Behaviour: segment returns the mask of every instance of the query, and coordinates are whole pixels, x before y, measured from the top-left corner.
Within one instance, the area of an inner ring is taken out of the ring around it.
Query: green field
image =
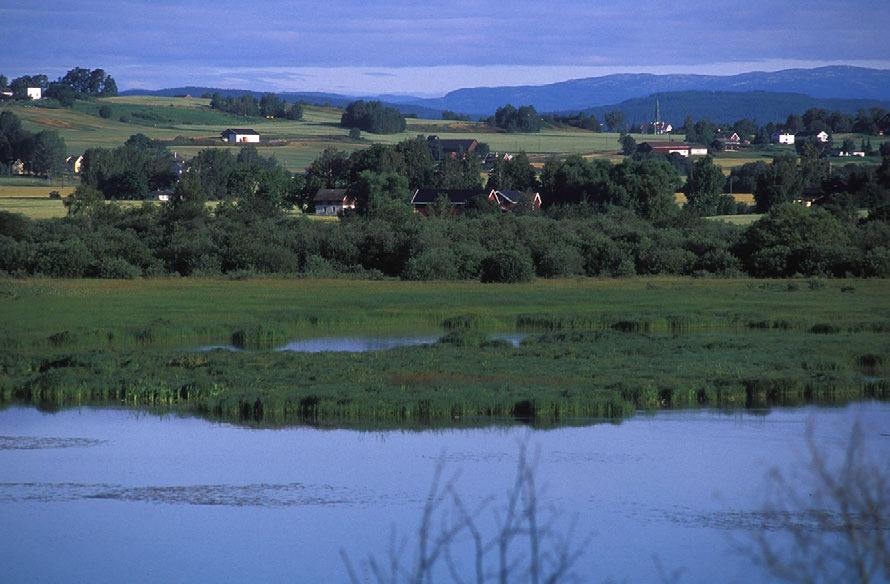
[[[15,104],[5,107],[21,118],[26,128],[32,131],[55,129],[63,136],[71,154],[80,154],[90,147],[113,147],[121,144],[132,134],[143,133],[152,138],[171,141],[178,138],[202,140],[202,144],[176,144],[169,147],[187,157],[210,145],[222,148],[239,148],[225,145],[218,141],[220,132],[229,127],[248,126],[259,132],[264,142],[259,148],[265,155],[273,155],[292,171],[302,170],[328,146],[350,151],[378,143],[390,144],[422,134],[447,134],[449,138],[475,138],[488,143],[495,152],[516,152],[523,150],[539,158],[549,155],[573,153],[592,155],[619,151],[618,133],[595,133],[569,128],[556,130],[548,129],[536,134],[512,134],[495,132],[482,123],[435,120],[408,119],[408,127],[404,133],[388,135],[363,134],[361,141],[350,140],[347,129],[339,127],[341,109],[307,106],[302,121],[243,118],[209,109],[209,100],[133,96],[109,98],[77,103],[73,109],[43,107],[33,104]],[[109,105],[113,111],[109,120],[98,117],[98,110],[103,105]],[[129,122],[120,122],[121,116],[128,116]],[[645,136],[634,136],[643,141]]]
[[[232,281],[189,278],[134,281],[0,280],[0,318],[6,324],[0,333],[0,396],[5,403],[26,402],[51,407],[79,404],[113,404],[184,411],[232,421],[270,424],[299,422],[377,425],[480,423],[504,417],[529,417],[540,423],[565,423],[594,416],[622,417],[640,409],[675,407],[750,407],[809,402],[837,403],[867,397],[887,398],[886,357],[890,352],[890,306],[885,281],[772,281],[664,278],[613,280],[551,280],[522,285],[337,281],[275,279]],[[333,354],[281,353],[270,349],[294,338],[448,332],[447,343],[367,353]],[[485,339],[493,332],[522,331],[529,335],[518,348]],[[189,348],[234,342],[248,350],[195,352]]]
[[[572,128],[546,129],[534,134],[513,134],[495,131],[483,123],[438,120],[408,119],[407,131],[386,136],[363,133],[361,140],[350,140],[347,130],[338,126],[342,109],[306,105],[303,121],[245,118],[210,109],[209,100],[144,96],[127,96],[77,102],[73,108],[51,108],[29,103],[16,103],[3,107],[18,114],[28,130],[57,129],[66,141],[70,154],[81,154],[89,147],[115,147],[136,133],[171,142],[170,148],[188,158],[207,146],[238,149],[219,142],[219,133],[229,127],[252,127],[261,134],[263,143],[258,147],[264,155],[275,155],[290,171],[301,171],[326,148],[333,147],[349,152],[377,143],[390,144],[422,134],[446,135],[450,138],[475,138],[489,144],[492,151],[513,153],[524,150],[538,164],[551,155],[578,154],[621,161],[617,133],[596,133]],[[727,172],[736,166],[760,160],[767,161],[780,152],[794,152],[794,147],[771,145],[756,149],[718,154],[715,161]],[[876,159],[832,159],[833,164],[873,164]],[[112,115],[107,119],[99,118],[99,107],[109,105]],[[872,137],[873,146],[877,148],[887,137]],[[637,142],[652,140],[652,136],[634,134]],[[838,135],[836,140],[851,137],[858,142],[863,137],[855,135]],[[678,134],[672,139],[683,140]]]

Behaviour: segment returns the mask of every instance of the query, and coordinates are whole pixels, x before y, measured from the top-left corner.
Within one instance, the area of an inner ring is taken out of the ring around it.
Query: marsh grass
[[[839,404],[855,399],[887,399],[888,301],[882,281],[858,281],[855,305],[830,281],[821,289],[787,292],[787,282],[657,279],[541,281],[517,286],[470,284],[261,279],[241,281],[208,280],[71,281],[67,280],[0,280],[0,402],[25,402],[48,408],[88,404],[107,404],[181,411],[239,423],[401,426],[478,424],[502,419],[547,426],[594,419],[620,419],[637,411],[665,408],[754,408],[812,403]],[[439,331],[444,340],[436,345],[365,353],[328,355],[275,352],[270,349],[294,339],[314,336],[404,334]],[[492,331],[526,331],[521,346],[491,340]],[[193,353],[196,346],[231,344],[246,350]]]

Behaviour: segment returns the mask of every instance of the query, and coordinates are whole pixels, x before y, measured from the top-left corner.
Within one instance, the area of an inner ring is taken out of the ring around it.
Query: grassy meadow
[[[402,424],[485,423],[505,417],[529,418],[541,424],[566,423],[579,418],[627,416],[637,410],[673,407],[757,407],[787,403],[841,403],[851,399],[889,397],[885,376],[890,346],[890,305],[884,280],[786,281],[662,278],[550,280],[521,285],[490,285],[468,282],[427,283],[273,279],[234,281],[191,278],[125,281],[0,280],[0,318],[6,325],[0,333],[0,394],[6,403],[25,402],[51,407],[79,404],[112,404],[192,412],[215,418],[251,423]],[[271,349],[296,338],[419,333],[446,335],[438,345],[349,354],[282,353]],[[520,347],[488,339],[489,332],[527,333]],[[197,346],[233,343],[246,350],[195,352]]]
[[[239,117],[209,109],[209,100],[142,96],[125,96],[76,103],[74,108],[50,108],[28,103],[17,103],[4,107],[19,116],[29,131],[56,129],[64,138],[71,154],[79,154],[91,147],[112,147],[122,144],[131,134],[142,133],[154,139],[184,142],[198,139],[198,144],[177,144],[169,147],[188,158],[205,147],[240,148],[224,145],[219,139],[220,132],[229,127],[250,126],[260,133],[264,142],[258,148],[264,155],[274,155],[291,171],[302,170],[328,146],[351,152],[377,143],[390,144],[422,134],[438,134],[453,138],[475,138],[488,143],[494,152],[517,152],[523,149],[535,159],[541,160],[550,155],[580,154],[588,156],[615,156],[619,150],[618,133],[595,133],[572,128],[547,129],[535,134],[510,134],[493,130],[483,123],[409,118],[406,132],[388,135],[363,134],[360,140],[350,140],[347,130],[339,126],[341,109],[306,105],[303,120],[297,121]],[[98,116],[98,109],[108,104],[113,112],[107,120]],[[647,136],[633,135],[640,142]]]
[[[124,96],[77,102],[73,108],[47,107],[41,104],[17,103],[3,106],[22,118],[26,128],[32,131],[56,129],[65,140],[70,154],[81,154],[90,147],[115,147],[135,133],[142,133],[152,138],[171,142],[170,148],[187,158],[208,147],[239,149],[234,145],[225,145],[219,139],[220,132],[229,127],[252,127],[261,134],[263,142],[258,149],[265,155],[273,155],[292,171],[303,171],[325,148],[332,147],[349,152],[377,143],[390,144],[422,134],[435,134],[453,138],[475,138],[488,143],[494,152],[527,152],[532,161],[539,164],[552,155],[579,154],[589,158],[604,158],[616,162],[621,161],[618,133],[596,133],[573,128],[547,128],[536,134],[513,134],[497,131],[482,123],[408,118],[406,132],[388,135],[363,134],[360,140],[350,139],[347,130],[338,126],[342,109],[306,105],[302,121],[241,117],[210,109],[208,99],[143,96]],[[727,174],[732,168],[760,160],[769,161],[778,153],[794,153],[793,146],[770,145],[755,149],[717,154],[715,160]],[[832,159],[833,164],[873,164],[877,159]],[[112,109],[109,119],[99,117],[99,108],[106,105]],[[639,142],[654,139],[649,135],[631,134]],[[872,144],[877,149],[886,138],[872,137]],[[838,135],[838,142],[849,136],[859,143],[861,135]],[[678,141],[683,139],[681,134],[672,138]]]

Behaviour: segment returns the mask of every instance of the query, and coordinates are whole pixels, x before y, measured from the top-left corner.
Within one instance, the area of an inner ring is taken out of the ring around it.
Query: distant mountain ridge
[[[728,123],[744,118],[755,120],[761,124],[772,122],[784,122],[791,113],[801,114],[811,108],[820,108],[854,115],[859,109],[878,107],[890,110],[890,100],[823,98],[817,98],[803,94],[756,91],[738,92],[685,91],[660,93],[640,98],[634,98],[620,103],[584,109],[584,113],[594,115],[601,121],[607,112],[615,110],[623,113],[627,122],[633,127],[653,120],[657,99],[662,119],[676,126],[680,125],[687,115],[697,119],[706,118],[717,123]]]
[[[409,103],[435,109],[445,109],[472,115],[490,115],[503,104],[532,105],[540,112],[578,111],[593,107],[617,103],[658,93],[685,91],[714,91],[733,92],[766,91],[804,94],[817,98],[833,98],[890,100],[890,70],[884,70],[845,66],[832,66],[812,69],[791,69],[773,72],[754,72],[728,76],[664,74],[619,74],[573,80],[538,86],[486,87],[460,89],[449,93],[441,98],[416,100]]]
[[[628,121],[646,121],[654,108],[654,95],[661,96],[666,119],[681,121],[688,114],[696,118],[707,117],[716,121],[732,121],[746,116],[762,123],[784,120],[790,112],[800,114],[813,106],[853,113],[860,107],[886,107],[890,100],[890,70],[843,66],[833,66],[812,69],[791,69],[773,72],[754,72],[728,76],[688,75],[619,74],[573,80],[538,86],[520,86],[458,89],[440,98],[414,98],[402,95],[358,96],[320,92],[286,92],[277,94],[287,101],[303,101],[311,104],[343,107],[357,99],[378,99],[406,114],[426,118],[439,118],[445,109],[475,117],[486,117],[505,104],[532,105],[541,113],[586,111],[599,114],[608,109],[623,110]],[[121,94],[169,96],[188,94],[194,96],[215,92],[225,96],[249,93],[259,97],[264,92],[191,86],[156,90],[127,90]]]

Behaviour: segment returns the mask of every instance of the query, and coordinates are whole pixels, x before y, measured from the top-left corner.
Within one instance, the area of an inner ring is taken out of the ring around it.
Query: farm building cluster
[[[452,214],[459,214],[474,205],[487,204],[495,206],[503,212],[511,211],[523,206],[531,210],[539,210],[542,203],[540,193],[524,193],[519,191],[507,190],[421,188],[415,190],[410,201],[416,213],[426,216],[431,214],[433,209],[445,204]],[[323,216],[338,216],[346,212],[356,209],[356,199],[347,188],[338,189],[320,189],[313,199],[315,214]]]

